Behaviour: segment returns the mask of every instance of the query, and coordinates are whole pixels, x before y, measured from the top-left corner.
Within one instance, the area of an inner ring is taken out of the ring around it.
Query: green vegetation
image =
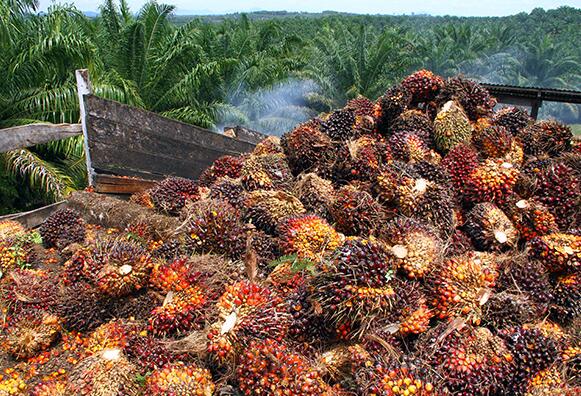
[[[150,2],[137,12],[129,9],[125,1],[104,0],[98,18],[89,18],[71,6],[52,6],[47,13],[36,14],[36,0],[0,0],[0,128],[35,122],[78,122],[74,69],[88,67],[97,95],[145,108],[176,119],[210,128],[237,123],[267,132],[279,133],[316,114],[344,104],[346,100],[360,94],[374,99],[393,83],[415,69],[426,68],[445,76],[461,73],[477,79],[499,83],[581,89],[581,55],[577,47],[581,39],[581,10],[569,7],[548,11],[540,9],[504,18],[472,18],[413,16],[374,16],[331,13],[317,14],[269,13],[191,18],[173,16],[174,6]],[[3,154],[0,170],[0,211],[18,210],[60,198],[85,183],[82,143],[80,137]],[[579,122],[580,106],[546,105],[543,115],[559,117],[566,122]]]

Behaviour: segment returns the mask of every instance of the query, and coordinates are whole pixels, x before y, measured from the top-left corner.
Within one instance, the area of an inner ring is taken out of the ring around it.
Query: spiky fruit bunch
[[[25,312],[31,310],[47,310],[53,312],[58,298],[58,278],[56,274],[48,271],[37,269],[15,269],[5,278],[3,299],[10,307],[12,312]]]
[[[454,226],[454,202],[449,190],[444,186],[434,183],[422,178],[417,178],[405,177],[400,180],[400,184],[396,188],[396,203],[399,210],[402,215],[416,218],[431,225],[437,229],[443,237],[450,234]]]
[[[576,214],[581,202],[581,183],[571,168],[560,163],[557,163],[539,171],[536,181],[535,188],[535,197],[542,203],[546,205],[556,218],[557,223],[561,229],[566,229],[577,222]]]
[[[200,278],[200,273],[193,268],[192,263],[188,258],[182,257],[167,262],[165,261],[159,261],[154,264],[150,278],[150,283],[155,287],[166,292],[173,291],[181,291],[193,285]]]
[[[326,134],[322,132],[312,123],[307,123],[298,126],[293,130],[283,135],[282,140],[282,146],[287,157],[289,166],[295,175],[302,172],[315,171],[320,172],[325,170],[329,166],[333,159],[333,146],[330,137]]]
[[[87,347],[87,351],[90,353],[94,353],[108,349],[113,349],[117,348],[123,350],[127,345],[128,341],[128,337],[131,331],[135,331],[136,326],[132,326],[122,321],[114,320],[98,327],[89,337]]]
[[[149,190],[149,194],[153,203],[155,208],[160,211],[172,215],[177,215],[188,201],[196,201],[200,197],[198,184],[192,180],[178,177],[169,177],[159,182]]]
[[[541,203],[533,199],[522,199],[507,205],[507,214],[512,220],[520,235],[524,240],[529,241],[537,237],[553,233],[558,231],[558,227],[555,218],[549,210]]]
[[[463,327],[457,326],[449,330],[444,327],[434,329],[421,340],[418,349],[421,355],[426,356],[431,366],[436,368],[438,374],[443,378],[444,384],[454,395],[468,396],[477,395],[502,394],[503,386],[510,378],[513,356],[501,338],[494,335],[486,328],[467,325]]]
[[[571,148],[571,140],[573,136],[571,129],[567,126],[556,121],[551,121],[545,120],[531,125],[523,129],[519,135],[518,135],[524,146],[525,153],[529,155],[536,155],[547,154],[551,156],[555,156]]]
[[[465,226],[466,232],[472,239],[476,247],[488,251],[498,251],[507,250],[515,247],[519,236],[516,229],[510,220],[502,210],[492,203],[486,202],[475,205],[468,214]]]
[[[474,121],[482,117],[490,115],[497,102],[489,93],[486,89],[476,82],[460,76],[449,78],[442,89],[440,94],[437,99],[440,104],[452,100],[457,101],[464,109],[469,118]]]
[[[408,76],[402,81],[401,86],[405,89],[409,91],[412,96],[412,102],[416,103],[423,102],[429,102],[435,98],[444,86],[444,81],[440,76],[436,75],[430,71],[423,69]]]
[[[421,178],[427,179],[429,181],[442,185],[451,187],[451,181],[450,176],[445,168],[441,166],[432,162],[425,161],[421,161],[417,163],[410,166],[410,170],[413,174],[417,174]]]
[[[0,278],[15,268],[24,266],[28,263],[29,259],[29,255],[26,249],[18,243],[12,241],[6,240],[0,240]]]
[[[208,350],[218,361],[224,361],[240,354],[252,339],[265,339],[269,338],[281,341],[287,333],[290,322],[287,304],[269,289],[247,281],[243,281],[226,286],[226,290],[217,303],[219,319],[213,325],[208,335]]]
[[[395,164],[386,165],[386,164],[381,167],[373,185],[372,190],[373,193],[382,204],[389,205],[394,203],[397,196],[396,192],[396,188],[399,183],[400,175],[397,169],[393,165]]]
[[[303,215],[296,217],[292,217],[282,221],[278,226],[278,232],[281,242],[283,253],[288,254],[297,254],[298,257],[318,261],[328,253],[333,251],[341,244],[341,236],[326,221],[315,215]]]
[[[541,371],[527,382],[525,396],[542,396],[565,395],[573,395],[580,389],[574,390],[568,387],[562,374],[557,367],[552,367]]]
[[[329,209],[334,201],[335,191],[331,181],[324,179],[313,173],[307,173],[299,176],[293,191],[295,196],[300,200],[307,211],[327,219],[329,219]]]
[[[581,235],[577,235],[562,233],[554,233],[535,238],[530,243],[530,255],[541,260],[548,270],[552,272],[556,272],[564,270],[578,270],[581,266]]]
[[[339,141],[346,141],[356,136],[357,132],[355,128],[356,120],[356,116],[355,111],[348,108],[333,111],[324,121],[321,126],[321,130],[331,138],[331,139]]]
[[[525,257],[519,257],[505,262],[499,270],[499,276],[497,284],[497,288],[499,291],[503,290],[518,293],[525,293],[526,297],[540,304],[546,305],[552,297],[550,292],[551,286],[549,282],[549,274],[542,262],[534,260],[530,260]]]
[[[66,389],[66,382],[62,380],[49,380],[49,381],[38,383],[40,384],[36,385],[32,391],[31,396],[67,396]]]
[[[398,334],[403,337],[410,335],[416,335],[424,332],[429,329],[430,321],[434,314],[428,305],[427,296],[413,284],[408,282],[408,283],[401,285],[394,311],[397,312],[395,320],[398,325]]]
[[[581,315],[581,280],[577,271],[573,273],[559,276],[553,281],[554,285],[552,289],[553,301],[551,308],[554,317],[561,322],[566,322],[574,320]]]
[[[30,358],[49,348],[52,343],[56,340],[61,330],[60,321],[58,317],[52,314],[42,311],[32,310],[11,318],[8,323],[5,336],[5,348],[12,356],[18,359],[25,359]]]
[[[377,241],[360,238],[348,238],[343,245],[336,250],[331,259],[320,264],[320,271],[313,280],[312,298],[322,309],[322,313],[328,321],[337,327],[349,322],[360,327],[350,336],[358,336],[358,331],[362,331],[375,319],[386,317],[392,307],[395,294],[392,278],[395,269],[385,248]]]
[[[132,396],[140,394],[140,387],[137,381],[137,371],[135,366],[129,362],[119,349],[107,349],[84,359],[77,364],[70,375],[67,386],[67,393],[82,396],[108,396],[119,395]]]
[[[515,107],[505,107],[496,112],[493,117],[493,121],[495,125],[502,126],[506,128],[510,131],[513,136],[517,136],[532,120],[528,113],[521,108]]]
[[[353,99],[352,99],[347,102],[346,108],[350,109],[354,111],[356,116],[374,116],[374,102],[367,98],[361,95],[359,95]]]
[[[465,183],[469,176],[479,164],[478,153],[475,148],[468,144],[461,144],[452,149],[443,159],[441,165],[448,173],[455,190],[458,195],[463,196],[467,193]]]
[[[442,247],[441,242],[437,234],[429,227],[414,219],[402,217],[399,217],[387,224],[380,234],[381,240],[389,245],[389,249],[397,267],[405,273],[408,278],[413,279],[422,278],[438,261],[442,253]]]
[[[465,141],[469,141],[472,135],[472,127],[463,109],[455,102],[449,100],[438,113],[434,121],[434,138],[436,147],[443,152],[448,152],[456,146]]]
[[[365,135],[356,139],[345,142],[340,151],[339,155],[342,160],[335,163],[335,177],[348,180],[354,178],[365,180],[371,180],[377,174],[382,163],[390,158],[390,154],[384,142],[371,135]]]
[[[283,191],[256,190],[247,194],[244,202],[245,210],[245,218],[250,221],[265,232],[273,232],[276,226],[280,220],[288,217],[303,214],[305,209],[300,200],[294,196]]]
[[[425,380],[424,376],[405,366],[389,368],[381,364],[377,364],[366,370],[369,372],[366,376],[370,385],[364,383],[365,391],[364,395],[375,396],[406,396],[410,395],[425,396],[439,395],[434,386],[429,380]]]
[[[56,247],[61,249],[72,243],[81,243],[85,240],[86,234],[85,222],[77,211],[66,208],[58,210],[49,216],[39,228],[39,232],[46,247]]]
[[[176,334],[182,334],[190,330],[200,328],[204,320],[204,309],[208,301],[205,292],[198,286],[191,286],[183,290],[176,292],[170,291],[167,295],[163,305],[158,307],[154,308],[149,319],[149,330],[155,335],[160,336],[164,336]]]
[[[365,236],[369,235],[380,226],[382,220],[385,216],[383,208],[368,192],[362,191],[351,185],[347,185],[336,191],[336,199],[330,210],[332,216],[336,224],[336,229],[348,235],[358,235]]]
[[[284,256],[275,261],[270,263],[271,266],[275,266],[266,279],[266,283],[273,288],[273,290],[281,295],[286,296],[291,294],[306,283],[305,273],[307,269],[314,267],[314,263],[308,259],[302,259],[293,254],[289,256]]]
[[[129,335],[127,345],[124,350],[129,360],[134,363],[141,373],[150,372],[162,368],[167,364],[180,358],[181,356],[170,351],[166,346],[165,342],[160,340],[145,332]]]
[[[559,360],[559,352],[557,344],[554,340],[544,335],[540,329],[536,328],[515,327],[515,328],[506,329],[499,332],[500,337],[504,339],[507,346],[514,358],[515,368],[515,372],[510,385],[513,391],[521,389],[525,386],[527,382],[533,378],[542,371],[550,367]]]
[[[187,396],[211,396],[214,394],[215,386],[210,373],[207,369],[200,368],[193,364],[186,364],[182,362],[166,364],[163,368],[154,371],[146,380],[146,389],[147,395],[156,396],[174,395]]]
[[[252,155],[257,155],[255,156],[270,154],[278,154],[283,153],[283,149],[281,145],[281,139],[277,136],[270,135],[268,136],[258,143],[252,152]]]
[[[474,169],[467,177],[465,181],[465,196],[471,203],[490,202],[500,204],[504,203],[512,192],[514,186],[516,182],[519,172],[512,164],[501,160],[487,159]]]
[[[475,324],[479,324],[482,315],[481,307],[487,301],[498,276],[494,263],[487,257],[475,252],[471,252],[460,256],[453,257],[445,261],[437,271],[431,276],[430,283],[433,297],[432,304],[437,312],[437,316],[442,319],[449,318],[462,317]]]
[[[228,177],[224,177],[215,181],[210,187],[209,198],[218,200],[222,200],[226,201],[232,205],[232,206],[237,207],[241,204],[243,197],[245,191],[240,179],[233,179]]]
[[[393,122],[390,127],[390,130],[392,134],[403,132],[415,133],[429,147],[432,143],[432,136],[434,127],[433,123],[425,113],[419,110],[407,110],[398,116]]]
[[[412,96],[408,90],[402,86],[394,86],[378,99],[374,108],[374,114],[377,121],[377,130],[383,135],[387,135],[390,127],[395,119],[407,109],[411,102]]]
[[[25,233],[26,231],[25,227],[20,223],[16,221],[10,220],[2,220],[0,223],[0,240],[9,239],[13,239],[13,238]]]
[[[96,288],[86,283],[79,282],[67,287],[62,291],[58,301],[57,309],[59,317],[63,318],[65,326],[68,330],[85,331],[91,331],[111,318],[110,308],[112,303],[110,296],[105,296]]]
[[[188,236],[187,244],[190,250],[201,253],[223,254],[229,257],[237,258],[241,254],[244,243],[239,238],[244,234],[241,223],[239,210],[223,200],[208,199],[196,202],[186,207],[182,213],[181,217],[186,225]]]
[[[393,157],[398,160],[410,163],[416,163],[424,160],[428,161],[433,157],[438,157],[428,147],[423,139],[415,133],[409,132],[397,132],[390,137],[389,142]]]
[[[508,154],[512,147],[513,139],[512,135],[508,129],[500,126],[490,126],[478,131],[476,131],[472,137],[472,142],[484,156],[494,158],[501,158]]]
[[[146,208],[152,209],[156,207],[155,206],[152,200],[148,189],[143,191],[137,192],[131,195],[129,199],[130,202],[137,204]]]
[[[253,342],[249,348],[241,355],[237,373],[239,380],[239,389],[246,395],[293,395],[297,396],[318,395],[330,396],[335,394],[329,386],[322,379],[317,371],[310,367],[305,358],[288,350],[286,346],[272,339],[261,341]]]
[[[326,325],[322,317],[322,312],[319,305],[313,302],[311,299],[308,285],[302,284],[297,287],[286,299],[289,310],[291,316],[291,320],[288,333],[291,339],[303,342],[311,342],[315,343],[330,337],[330,330]]]
[[[223,177],[229,177],[235,179],[239,177],[244,163],[244,156],[239,156],[235,157],[233,156],[225,155],[215,160],[212,165],[202,172],[202,173],[199,177],[199,185],[208,187],[214,183],[217,180]]]

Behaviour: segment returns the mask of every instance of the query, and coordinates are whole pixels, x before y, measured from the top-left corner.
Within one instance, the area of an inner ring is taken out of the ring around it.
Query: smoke
[[[240,125],[265,134],[280,136],[285,132],[292,129],[297,125],[315,116],[318,112],[313,109],[313,99],[320,91],[319,85],[310,80],[291,79],[275,84],[275,85],[252,92],[241,89],[230,92],[227,97],[228,104],[220,116],[216,126],[219,132],[226,126]]]

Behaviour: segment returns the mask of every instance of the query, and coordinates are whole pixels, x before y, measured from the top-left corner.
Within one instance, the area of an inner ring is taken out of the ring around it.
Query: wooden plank
[[[56,124],[40,123],[38,124],[32,124],[14,127],[4,129],[0,129],[0,152],[4,152],[50,142],[51,141],[63,139],[80,135],[82,132],[81,124]]]
[[[33,228],[37,227],[42,224],[47,217],[55,211],[66,206],[66,201],[61,201],[56,203],[38,208],[27,212],[23,212],[7,215],[0,217],[0,220],[12,220],[17,221],[27,228]]]
[[[93,167],[107,173],[134,175],[157,179],[167,175],[195,178],[216,159],[223,155],[236,155],[254,150],[254,144],[229,137],[191,125],[169,119],[147,111],[90,95],[85,95],[84,99],[87,109],[87,129],[89,150],[91,154]]]
[[[143,191],[151,187],[155,184],[155,181],[138,178],[128,177],[123,177],[111,175],[105,175],[97,174],[95,178],[95,191],[99,193],[120,194],[132,194]]]

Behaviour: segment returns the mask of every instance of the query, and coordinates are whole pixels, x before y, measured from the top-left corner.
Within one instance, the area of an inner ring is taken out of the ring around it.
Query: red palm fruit
[[[322,379],[319,373],[310,366],[305,358],[288,350],[286,346],[272,339],[253,342],[250,346],[241,356],[237,371],[240,389],[244,395],[290,395],[301,396],[314,395],[329,396],[337,394]]]
[[[384,142],[371,135],[365,135],[353,140],[346,141],[340,149],[339,156],[342,160],[335,162],[334,170],[336,178],[343,180],[355,179],[366,180],[371,180],[379,171],[381,164],[390,159],[390,154],[387,147]]]
[[[556,367],[552,367],[541,371],[529,380],[526,385],[525,396],[550,396],[555,395],[572,396],[578,393],[579,389],[574,389],[567,384],[561,371]]]
[[[375,182],[372,188],[373,193],[377,196],[378,200],[386,205],[394,203],[396,196],[396,188],[399,182],[399,175],[397,171],[393,166],[387,165],[383,165],[380,169],[378,174],[375,179]]]
[[[465,196],[468,201],[473,203],[488,202],[493,202],[499,204],[505,203],[512,191],[518,177],[519,171],[510,163],[499,160],[488,159],[479,165],[469,174],[465,180]]]
[[[468,144],[460,144],[453,149],[442,159],[442,167],[446,169],[449,174],[456,193],[463,197],[466,193],[465,183],[468,177],[479,164],[478,157],[478,153],[475,148]]]
[[[369,235],[380,226],[385,216],[384,208],[368,193],[350,185],[346,185],[336,192],[336,199],[332,206],[330,211],[335,223],[337,231],[345,233],[347,235],[358,235],[365,236]]]
[[[128,337],[127,344],[125,351],[129,360],[134,364],[142,374],[160,369],[167,364],[184,357],[169,350],[165,342],[156,338],[144,331],[138,333],[132,334]]]
[[[401,84],[402,88],[409,91],[412,96],[412,103],[427,102],[433,100],[444,86],[444,80],[439,76],[434,74],[430,71],[423,69],[410,75],[403,80]]]
[[[416,220],[402,217],[399,217],[387,224],[380,234],[380,240],[388,245],[395,264],[399,269],[403,271],[408,278],[413,279],[422,278],[439,260],[442,254],[442,244],[437,234],[428,226]]]
[[[465,110],[469,118],[474,121],[480,118],[491,115],[492,111],[496,104],[496,99],[491,96],[488,91],[478,83],[460,76],[448,78],[436,99],[438,103],[444,103],[451,100],[457,100]]]
[[[137,370],[135,366],[129,362],[119,349],[108,349],[88,357],[79,362],[71,373],[67,385],[67,393],[81,396],[114,395],[119,395],[132,396],[140,394],[140,387],[137,381]]]
[[[503,127],[497,126],[490,126],[475,132],[472,137],[472,141],[474,145],[485,157],[492,158],[502,158],[510,152],[513,142],[513,137],[509,130]]]
[[[481,317],[481,307],[488,300],[498,275],[495,266],[494,258],[489,255],[471,252],[460,256],[456,256],[445,261],[438,270],[430,276],[429,283],[432,290],[432,304],[438,317],[442,319],[447,318],[462,317],[475,324],[479,324]]]
[[[155,370],[146,380],[146,389],[147,395],[155,396],[176,395],[192,396],[196,395],[209,396],[214,395],[215,386],[210,373],[207,369],[200,368],[193,364],[186,364],[182,362],[166,364],[163,368]]]
[[[300,259],[295,256],[288,256],[288,258],[282,257],[270,265],[277,263],[266,279],[266,283],[271,286],[273,290],[282,296],[289,296],[305,284],[306,280],[305,272],[312,266],[314,267],[314,263],[307,259]]]
[[[331,329],[326,325],[322,316],[322,310],[318,304],[310,299],[309,286],[303,283],[296,287],[286,299],[291,318],[288,335],[291,339],[306,343],[316,343],[331,337]]]
[[[35,386],[32,390],[31,396],[67,396],[66,389],[66,382],[63,380],[49,380],[45,382],[42,382]]]
[[[42,237],[45,247],[56,247],[61,249],[72,243],[82,243],[85,239],[86,234],[85,223],[80,214],[74,210],[66,208],[64,209],[59,209],[48,217],[39,228],[39,232]]]
[[[522,199],[515,202],[510,202],[504,206],[506,209],[506,214],[510,217],[518,231],[522,239],[529,241],[539,236],[543,236],[558,231],[558,226],[552,213],[541,203],[533,199]]]
[[[338,248],[331,258],[320,265],[320,269],[313,280],[312,298],[318,305],[326,320],[336,328],[345,323],[353,324],[353,332],[348,337],[358,337],[369,325],[374,320],[388,317],[392,308],[395,294],[393,276],[395,268],[387,250],[378,241],[359,238],[348,238],[342,246]]]
[[[226,291],[217,302],[218,314],[218,321],[213,324],[208,335],[208,350],[216,360],[223,362],[240,354],[252,339],[259,338],[259,339],[272,338],[280,341],[286,336],[290,322],[287,303],[269,289],[247,281],[242,281],[226,287]]]
[[[346,141],[357,136],[358,132],[355,128],[356,124],[356,115],[354,110],[347,108],[334,111],[328,115],[321,125],[321,131],[328,135],[332,140],[341,141]]]
[[[129,201],[133,203],[137,204],[146,208],[153,209],[155,208],[155,204],[154,204],[150,194],[149,190],[143,190],[145,191],[137,192],[135,193],[130,196]]]
[[[535,196],[538,200],[549,208],[555,217],[558,225],[562,229],[566,229],[575,224],[577,220],[576,212],[581,202],[581,184],[571,168],[561,163],[548,165],[548,166],[538,172],[535,185]]]
[[[37,309],[41,310],[54,311],[58,297],[58,279],[55,273],[37,269],[15,269],[5,278],[3,299],[10,307],[13,312],[26,311],[30,309]]]
[[[187,237],[186,244],[190,252],[218,254],[222,254],[234,258],[238,258],[243,251],[244,242],[239,237],[244,234],[240,217],[240,212],[226,201],[220,200],[209,199],[196,202],[184,209],[181,218],[185,225],[187,232]]]
[[[319,173],[329,167],[334,159],[334,150],[333,145],[329,136],[322,132],[312,122],[299,125],[293,130],[283,135],[281,140],[284,151],[287,157],[290,168],[295,175],[305,172],[313,171]]]
[[[556,121],[544,120],[528,126],[522,130],[518,136],[524,146],[525,154],[538,156],[542,154],[546,154],[551,156],[555,156],[571,148],[571,140],[573,136],[571,129],[567,126]]]
[[[305,212],[305,208],[299,199],[292,195],[283,191],[256,190],[247,194],[244,203],[244,215],[245,219],[251,222],[257,227],[262,230],[269,233],[273,233],[280,220],[288,217],[302,214]]]
[[[235,179],[239,177],[244,163],[244,156],[238,156],[236,157],[232,156],[226,155],[220,157],[213,162],[211,166],[204,170],[198,179],[200,186],[208,187],[221,177],[229,177]]]
[[[407,110],[398,116],[393,122],[390,127],[390,130],[392,134],[407,132],[416,134],[427,146],[431,148],[433,143],[432,138],[434,128],[433,123],[425,113],[419,110]]]
[[[287,162],[285,154],[267,154],[258,156],[252,155],[247,158],[241,171],[241,177],[242,183],[247,190],[268,189],[283,189],[288,187],[292,180],[292,174]]]
[[[411,102],[412,96],[408,89],[400,85],[391,88],[383,95],[377,99],[377,101],[374,107],[374,115],[376,119],[376,127],[379,133],[385,136],[388,136],[388,131],[395,119],[407,109]]]
[[[488,251],[499,251],[508,250],[514,248],[517,244],[519,235],[517,230],[509,219],[502,210],[492,203],[486,202],[475,205],[468,214],[465,228],[468,235],[470,235],[476,247]]]
[[[163,337],[169,335],[182,334],[191,330],[201,328],[205,318],[205,308],[208,302],[207,297],[203,290],[198,286],[191,286],[183,290],[177,292],[169,291],[162,306],[154,308],[149,319],[149,329],[154,335]]]
[[[436,396],[442,394],[423,373],[419,373],[417,369],[411,369],[405,366],[400,366],[396,365],[390,368],[380,364],[376,364],[364,370],[367,372],[364,376],[366,382],[359,387],[363,388],[363,395],[370,396],[406,396],[410,395],[425,396]],[[363,382],[360,378],[359,382]]]
[[[281,138],[272,135],[265,138],[258,143],[252,153],[252,155],[258,156],[261,155],[274,154],[278,154],[283,153],[283,149],[281,145]]]
[[[354,111],[356,116],[374,116],[374,102],[367,98],[359,94],[357,97],[348,101],[346,107]]]
[[[429,329],[430,321],[434,314],[428,305],[427,297],[414,285],[410,283],[406,283],[399,287],[400,292],[397,299],[395,312],[398,312],[396,320],[399,325],[398,330],[399,335],[404,337],[410,335],[416,335],[424,332]]]
[[[243,195],[245,191],[240,179],[233,179],[226,176],[218,179],[210,187],[209,198],[216,200],[222,200],[227,202],[234,207],[238,207],[242,203]]]
[[[428,147],[424,140],[414,132],[404,132],[396,132],[390,137],[389,141],[391,153],[395,159],[409,163],[416,163],[422,161],[426,161],[439,162],[440,156]]]
[[[458,145],[470,140],[473,130],[468,118],[461,107],[453,101],[448,101],[438,113],[434,121],[434,137],[436,148],[444,153],[449,151]]]
[[[330,219],[329,210],[334,200],[335,195],[335,191],[331,181],[324,179],[313,173],[300,174],[293,190],[294,195],[300,200],[307,211],[328,220]]]
[[[91,354],[108,349],[113,349],[117,348],[122,350],[127,346],[129,334],[133,332],[137,331],[137,326],[119,320],[115,320],[104,324],[95,329],[91,334],[88,339],[87,351]]]
[[[529,115],[526,111],[520,108],[516,107],[505,107],[496,112],[493,117],[493,121],[495,125],[502,126],[506,128],[510,131],[513,136],[517,136],[527,125],[533,121]]]
[[[574,272],[570,274],[565,274],[557,277],[553,281],[553,287],[551,291],[553,298],[551,309],[554,319],[564,323],[574,321],[581,313],[581,281],[578,272]]]
[[[55,315],[45,311],[31,310],[23,313],[10,318],[4,338],[6,351],[18,359],[25,359],[30,358],[49,348],[54,341],[58,338],[61,330],[60,319]]]
[[[578,270],[581,265],[581,236],[563,233],[554,233],[535,238],[530,243],[530,253],[531,257],[537,258],[542,261],[548,270],[552,272],[556,272],[564,270]]]
[[[59,296],[58,301],[57,310],[58,316],[63,318],[65,327],[70,330],[81,331],[90,331],[109,320],[112,316],[111,307],[112,303],[111,296],[105,295],[92,285],[83,282],[75,283],[68,287],[64,288]]]
[[[149,194],[154,205],[154,206],[158,211],[172,215],[177,215],[185,205],[187,202],[199,200],[200,195],[198,186],[193,180],[176,177],[169,177],[157,183],[149,190]]]
[[[278,226],[277,230],[281,241],[282,250],[284,254],[295,254],[302,259],[309,259],[317,262],[330,252],[334,251],[342,242],[341,237],[333,227],[329,225],[326,221],[315,215],[303,215],[296,217],[292,217],[282,221]]]
[[[181,291],[193,285],[199,278],[201,274],[198,272],[192,264],[192,261],[185,257],[181,257],[168,262],[160,260],[154,263],[150,278],[150,284],[155,287],[166,292],[173,291]]]

